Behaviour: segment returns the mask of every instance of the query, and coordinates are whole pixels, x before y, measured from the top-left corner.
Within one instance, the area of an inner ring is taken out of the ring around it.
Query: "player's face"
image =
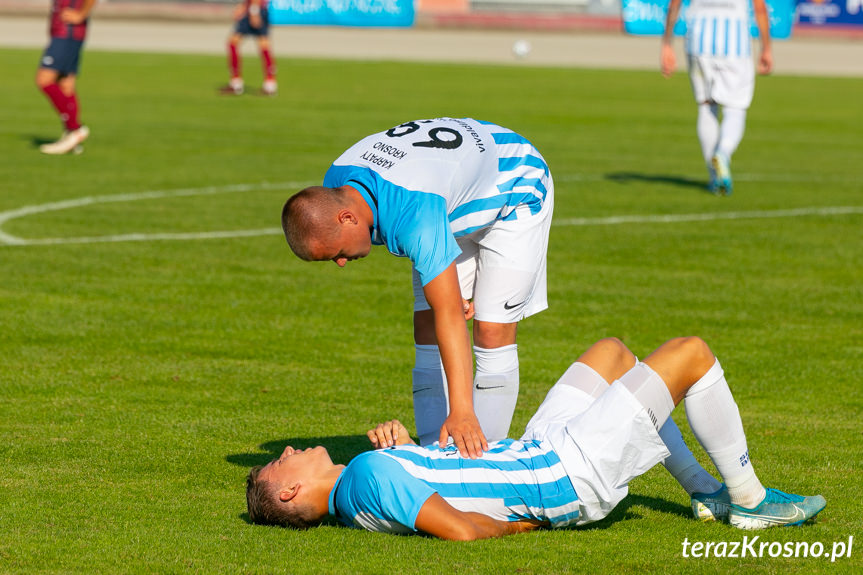
[[[351,224],[342,226],[340,236],[337,242],[334,242],[334,248],[338,250],[329,258],[340,267],[344,267],[348,261],[352,261],[367,256],[371,248],[371,235],[369,230],[360,225]]]
[[[287,446],[279,458],[266,465],[259,473],[259,478],[280,485],[302,476],[310,477],[315,475],[317,471],[323,471],[332,467],[333,463],[326,449],[321,446],[305,449],[296,449],[291,446]]]

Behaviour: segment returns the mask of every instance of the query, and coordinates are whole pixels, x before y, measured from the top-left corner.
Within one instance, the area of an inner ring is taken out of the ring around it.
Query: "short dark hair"
[[[264,466],[256,466],[250,470],[246,483],[246,495],[249,518],[253,523],[263,525],[273,525],[303,529],[313,527],[321,523],[322,518],[315,516],[310,506],[289,502],[285,503],[279,500],[276,488],[271,482],[259,479],[259,475]]]
[[[345,204],[344,196],[339,190],[317,186],[313,186],[304,189],[290,197],[282,208],[281,223],[287,242],[294,253],[301,259],[308,261],[313,260],[311,248],[315,240],[320,241],[326,241],[337,235],[339,231],[335,212]]]

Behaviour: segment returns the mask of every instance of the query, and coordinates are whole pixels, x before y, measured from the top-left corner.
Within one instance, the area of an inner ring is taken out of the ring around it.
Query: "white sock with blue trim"
[[[728,489],[732,503],[748,508],[755,507],[764,497],[766,492],[757,477],[750,461],[746,438],[739,412],[718,359],[703,377],[690,388],[685,397],[685,409],[690,426],[696,438],[706,451],[721,475]]]

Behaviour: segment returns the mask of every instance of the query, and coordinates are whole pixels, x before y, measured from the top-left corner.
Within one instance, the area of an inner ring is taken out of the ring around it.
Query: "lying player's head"
[[[319,512],[311,499],[314,483],[320,472],[332,468],[332,461],[323,446],[297,451],[289,445],[279,458],[275,459],[266,465],[253,468],[247,478],[246,492],[248,513],[251,521],[255,524],[289,526],[303,529],[319,524],[326,514]]]
[[[287,241],[292,250],[297,256],[306,261],[320,261],[333,260],[341,266],[347,261],[366,256],[371,248],[371,237],[367,226],[360,223],[344,190],[314,186],[305,189],[291,197],[282,208],[282,227]]]

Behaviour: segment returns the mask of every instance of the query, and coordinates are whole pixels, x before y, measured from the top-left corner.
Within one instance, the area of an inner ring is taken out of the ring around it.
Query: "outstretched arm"
[[[548,525],[548,523],[530,520],[524,520],[511,522],[497,520],[479,513],[461,511],[453,507],[438,494],[434,493],[422,506],[417,516],[415,524],[416,528],[423,532],[443,539],[454,540],[474,540],[501,536],[530,531]]]
[[[480,457],[488,445],[474,411],[473,402],[473,362],[462,297],[454,261],[447,268],[424,287],[424,294],[433,312],[435,333],[447,382],[450,412],[441,429],[439,442],[444,445],[450,435],[462,455],[473,458]]]
[[[674,35],[674,27],[677,21],[682,0],[671,0],[669,4],[661,47],[661,72],[666,77],[670,77],[674,72],[676,68],[676,57],[672,43]]]

